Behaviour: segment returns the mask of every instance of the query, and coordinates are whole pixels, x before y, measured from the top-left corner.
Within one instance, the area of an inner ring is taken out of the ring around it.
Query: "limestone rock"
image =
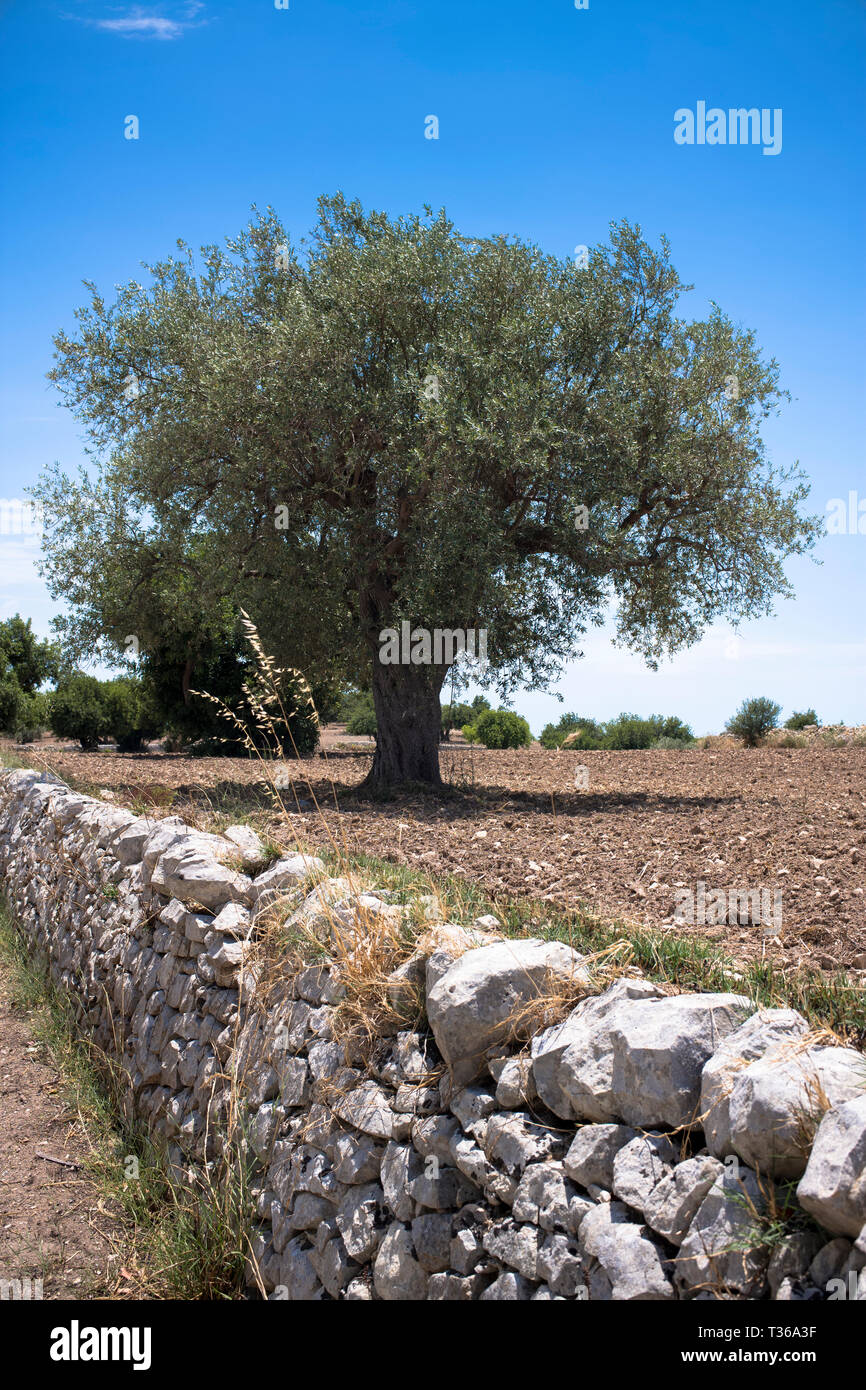
[[[596,1186],[610,1191],[613,1183],[613,1165],[617,1152],[637,1136],[637,1131],[627,1125],[607,1124],[588,1124],[579,1128],[564,1159],[564,1171],[576,1182],[585,1187]]]
[[[668,1265],[661,1247],[646,1227],[630,1220],[625,1206],[618,1201],[596,1205],[584,1218],[580,1227],[578,1245],[589,1280],[590,1298],[600,1295],[613,1301],[666,1301],[675,1298],[675,1291],[668,1275]]]
[[[349,1256],[361,1264],[368,1262],[374,1255],[390,1222],[390,1215],[387,1209],[383,1191],[377,1182],[352,1187],[343,1199],[336,1212],[336,1222]]]
[[[723,1171],[723,1165],[715,1158],[705,1155],[686,1160],[678,1164],[653,1188],[644,1205],[643,1212],[647,1225],[672,1243],[678,1245],[682,1242],[693,1219],[708,1192]]]
[[[590,980],[581,956],[563,943],[530,939],[507,940],[464,953],[439,979],[427,993],[427,1016],[439,1050],[452,1069],[457,1084],[468,1082],[485,1070],[487,1049],[510,1042],[525,1032],[530,1010],[542,1004],[548,993],[570,988]]]
[[[616,1154],[613,1165],[613,1194],[627,1205],[643,1213],[655,1187],[672,1172],[676,1157],[676,1152],[668,1138],[660,1134],[647,1133],[635,1137]]]
[[[648,982],[621,978],[600,996],[581,1001],[567,1020],[533,1039],[533,1072],[538,1094],[554,1113],[568,1119],[623,1122],[645,1128],[662,1125],[674,1127],[694,1123],[699,1109],[702,1068],[725,1037],[738,1025],[753,1007],[744,996],[714,993],[666,996]]]
[[[810,1136],[810,1116],[828,1101],[832,1107],[857,1097],[863,1090],[863,1056],[851,1049],[823,1046],[804,1047],[802,1040],[808,1027],[800,1015],[788,1010],[768,1010],[754,1017],[729,1037],[703,1070],[701,1105],[708,1148],[720,1159],[733,1152],[760,1172],[784,1179],[799,1178],[805,1170]]]
[[[267,860],[267,852],[263,843],[258,835],[250,826],[239,824],[230,826],[223,832],[223,837],[236,846],[242,867],[246,872],[254,872],[263,866]]]
[[[374,1286],[378,1298],[387,1301],[417,1301],[426,1299],[429,1276],[416,1258],[411,1235],[408,1229],[396,1220],[389,1228],[378,1250],[373,1271]]]
[[[750,1298],[760,1298],[765,1290],[770,1253],[769,1247],[763,1243],[760,1219],[767,1206],[766,1185],[763,1190],[754,1172],[740,1165],[738,1172],[726,1169],[716,1180],[701,1204],[681,1245],[677,1262],[676,1283],[685,1292],[709,1288]]]
[[[797,1188],[797,1195],[801,1205],[830,1233],[858,1237],[866,1219],[866,1093],[858,1099],[849,1101],[828,1111],[824,1116],[817,1131],[805,1173]]]
[[[251,886],[251,898],[255,911],[259,914],[290,891],[299,887],[313,874],[325,874],[325,864],[318,857],[300,854],[295,854],[278,860],[256,877]]]
[[[565,1177],[561,1163],[553,1162],[530,1163],[523,1171],[513,1202],[512,1211],[514,1219],[520,1222],[529,1222],[546,1231],[569,1230],[569,1209],[574,1190]]]

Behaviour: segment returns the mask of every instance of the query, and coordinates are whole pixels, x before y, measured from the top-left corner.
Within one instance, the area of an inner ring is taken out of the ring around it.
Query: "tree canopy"
[[[766,614],[775,595],[790,593],[783,560],[810,548],[820,523],[799,513],[807,489],[797,468],[779,470],[768,460],[759,429],[782,400],[776,362],[763,360],[752,332],[734,325],[717,306],[699,323],[676,317],[681,284],[664,242],[655,250],[626,222],[582,266],[512,238],[463,236],[442,212],[392,218],[337,195],[321,199],[312,239],[296,248],[273,210],[256,216],[240,236],[195,256],[185,244],[107,304],[93,285],[73,336],[59,333],[53,379],[88,430],[95,463],[74,480],[52,469],[37,488],[46,520],[45,571],[52,591],[71,605],[64,632],[72,644],[118,652],[132,633],[146,650],[172,640],[191,650],[236,629],[238,607],[248,610],[275,659],[315,675],[344,674],[372,685],[379,733],[371,781],[437,780],[441,690],[449,663],[384,666],[378,659],[380,632],[386,628],[487,630],[488,678],[506,695],[518,685],[545,689],[612,597],[620,640],[652,662],[697,640],[710,621]]]
[[[37,638],[32,629],[32,621],[16,614],[0,623],[0,678],[12,678],[24,694],[33,694],[48,680],[57,678],[61,668],[61,657],[57,644]]]

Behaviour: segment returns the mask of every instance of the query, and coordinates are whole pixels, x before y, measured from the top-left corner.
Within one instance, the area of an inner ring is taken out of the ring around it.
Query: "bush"
[[[358,692],[354,698],[346,720],[346,733],[352,735],[376,736],[377,726],[373,697],[371,692]]]
[[[441,706],[442,737],[447,739],[452,729],[460,728],[462,733],[464,726],[472,726],[474,721],[480,713],[491,708],[489,701],[482,695],[478,695],[469,703],[456,703]]]
[[[373,711],[373,701],[372,692],[368,690],[352,689],[344,692],[339,702],[337,713],[337,721],[348,724],[360,710]]]
[[[587,748],[597,748],[602,746],[603,731],[601,726],[591,719],[578,716],[573,711],[563,715],[557,724],[550,723],[543,729],[540,739],[542,746],[549,749],[556,749],[561,747],[565,739],[577,735],[569,745],[570,747]]]
[[[738,711],[726,724],[726,730],[735,737],[741,738],[745,746],[756,747],[772,729],[777,727],[781,706],[764,697],[758,697],[744,701]]]
[[[570,713],[562,716],[558,724],[547,724],[541,735],[542,745],[548,748],[568,747],[583,750],[616,750],[643,749],[658,746],[661,740],[670,741],[660,746],[688,747],[695,741],[691,730],[679,717],[654,715],[645,719],[634,714],[624,713],[606,723],[602,723]]]
[[[674,740],[688,747],[696,741],[691,728],[677,717],[673,716],[666,718],[654,715],[650,717],[649,722],[658,729],[657,738]]]
[[[115,740],[119,750],[125,752],[139,752],[145,743],[160,734],[160,723],[154,702],[149,690],[140,679],[133,677],[123,677],[104,683],[103,690],[107,711],[107,730]]]
[[[94,677],[77,672],[61,681],[51,699],[50,728],[57,737],[76,739],[84,750],[95,750],[98,746],[100,735],[107,732],[109,721],[104,685]]]
[[[40,693],[22,694],[21,708],[15,730],[15,738],[18,743],[27,744],[37,741],[49,726],[51,693]]]
[[[25,698],[16,680],[12,677],[0,678],[0,731],[8,733],[14,732],[21,718],[25,705]]]
[[[691,729],[676,716],[666,717],[654,714],[645,719],[625,712],[604,726],[603,746],[610,749],[648,749],[660,739],[670,739],[687,746],[694,741]]]
[[[513,712],[505,709],[495,710],[488,709],[481,712],[472,727],[478,740],[487,747],[496,749],[524,747],[531,743],[532,737],[528,722]]]
[[[624,713],[605,724],[604,745],[608,749],[622,750],[647,749],[656,737],[661,736],[661,730],[657,732],[653,722],[632,714]]]
[[[793,731],[799,731],[810,725],[820,726],[820,722],[815,711],[812,709],[804,712],[794,712],[784,724],[785,729]]]
[[[693,746],[694,740],[690,739],[664,736],[655,740],[649,747],[653,750],[659,750],[672,751],[685,749]]]
[[[280,702],[285,715],[285,721],[281,717],[275,721],[275,732],[279,738],[286,756],[310,757],[315,751],[320,739],[321,729],[313,692],[300,672],[293,670],[283,670],[279,677]]]
[[[798,737],[792,733],[786,733],[783,737],[779,739],[776,746],[783,748],[801,748],[807,746],[807,742],[803,737]]]

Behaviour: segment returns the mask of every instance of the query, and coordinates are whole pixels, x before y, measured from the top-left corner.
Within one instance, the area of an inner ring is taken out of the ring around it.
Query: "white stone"
[[[456,1084],[466,1083],[485,1070],[487,1049],[508,1043],[525,1034],[532,1009],[541,1006],[548,995],[587,983],[590,979],[579,954],[560,942],[546,942],[530,938],[504,941],[469,951],[457,959],[427,993],[427,1016],[440,1053],[452,1069]]]
[[[584,1266],[596,1261],[604,1277],[601,1283],[607,1297],[613,1301],[668,1301],[676,1296],[667,1272],[668,1265],[660,1246],[646,1227],[630,1220],[624,1204],[614,1201],[595,1206],[584,1218],[580,1226],[578,1242]],[[590,1270],[590,1291],[594,1287]]]
[[[738,1170],[724,1170],[715,1181],[700,1206],[681,1245],[676,1268],[676,1282],[683,1291],[713,1290],[731,1292],[749,1298],[761,1298],[765,1291],[770,1249],[762,1240],[761,1218],[767,1207],[766,1182],[763,1188],[752,1171],[739,1164]]]
[[[705,1155],[686,1160],[678,1164],[655,1186],[644,1204],[643,1211],[647,1225],[674,1244],[681,1244],[694,1217],[708,1192],[723,1171],[723,1165],[715,1158]]]
[[[641,1127],[690,1125],[698,1116],[702,1067],[723,1040],[754,1006],[743,996],[719,993],[664,995],[648,982],[620,978],[602,995],[581,1002],[565,1022],[548,1030],[532,1041],[533,1071],[538,1094],[554,1113],[564,1118],[603,1121],[615,1120]]]
[[[801,1205],[829,1232],[854,1238],[858,1236],[866,1220],[866,1093],[858,1099],[849,1101],[827,1112],[820,1123],[804,1175],[797,1188],[797,1195]]]

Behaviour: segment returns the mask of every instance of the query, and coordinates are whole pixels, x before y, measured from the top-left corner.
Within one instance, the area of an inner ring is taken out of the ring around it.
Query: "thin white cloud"
[[[124,11],[115,10],[100,19],[89,18],[82,21],[105,32],[126,38],[152,39],[169,41],[182,37],[186,30],[201,23],[196,17],[204,7],[202,0],[193,0],[179,8],[175,7],[174,15],[156,11],[137,4]]]

